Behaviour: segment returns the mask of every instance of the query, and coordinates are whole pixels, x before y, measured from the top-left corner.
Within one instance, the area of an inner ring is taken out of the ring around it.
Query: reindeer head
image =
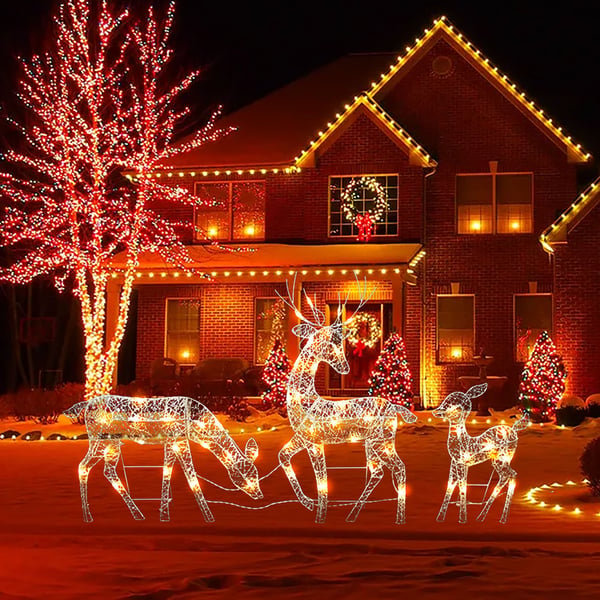
[[[258,471],[254,463],[258,455],[258,446],[254,438],[249,438],[246,444],[243,458],[235,462],[228,470],[230,478],[234,485],[254,499],[262,499],[263,497],[259,482]]]
[[[472,408],[472,399],[483,395],[487,389],[487,383],[483,383],[471,387],[466,393],[458,392],[453,392],[447,396],[444,400],[432,413],[434,417],[445,419],[453,423],[464,421]]]
[[[361,299],[358,308],[349,318],[342,322],[341,318],[346,301],[342,305],[341,298],[338,298],[338,306],[336,319],[329,325],[325,325],[325,314],[317,308],[315,303],[304,290],[304,296],[312,312],[312,320],[307,319],[296,306],[294,297],[295,281],[295,276],[291,292],[286,281],[287,299],[278,294],[285,304],[294,310],[301,323],[292,328],[292,332],[301,339],[307,340],[305,347],[321,361],[327,363],[337,372],[341,374],[347,374],[350,369],[349,364],[345,355],[343,342],[349,332],[345,328],[352,320],[357,311],[368,301],[364,294],[366,288],[366,279],[365,283],[365,290],[361,289],[360,283],[357,279]]]

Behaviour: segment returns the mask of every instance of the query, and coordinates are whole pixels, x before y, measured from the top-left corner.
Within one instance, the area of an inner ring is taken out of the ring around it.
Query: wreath
[[[342,190],[340,198],[345,218],[352,223],[358,228],[358,240],[368,242],[373,232],[374,224],[381,220],[388,207],[387,199],[387,195],[383,186],[377,182],[374,177],[363,177],[357,178],[352,178],[346,187]],[[361,213],[355,206],[355,200],[361,200],[363,197],[362,190],[368,190],[374,194],[374,209]]]
[[[366,347],[370,348],[374,348],[377,344],[381,336],[381,327],[378,319],[371,313],[364,312],[355,314],[348,326],[348,332],[347,340],[349,344],[361,350]],[[363,324],[367,326],[367,336],[360,336],[360,329]]]

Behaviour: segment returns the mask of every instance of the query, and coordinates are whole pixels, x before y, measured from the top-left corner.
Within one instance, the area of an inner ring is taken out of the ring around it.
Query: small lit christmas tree
[[[267,386],[267,390],[263,393],[262,397],[263,407],[268,409],[274,407],[282,414],[286,414],[286,402],[287,386],[290,370],[290,363],[281,341],[277,339],[267,359],[263,375],[263,380]]]
[[[519,403],[534,422],[547,421],[552,419],[558,402],[565,391],[565,379],[567,375],[562,359],[558,354],[557,350],[547,331],[543,331],[537,339],[532,352],[522,372],[519,390]]]
[[[404,342],[401,336],[394,332],[387,339],[374,367],[369,379],[369,388],[368,395],[385,398],[394,403],[400,404],[408,408],[412,407],[412,378],[408,364]]]

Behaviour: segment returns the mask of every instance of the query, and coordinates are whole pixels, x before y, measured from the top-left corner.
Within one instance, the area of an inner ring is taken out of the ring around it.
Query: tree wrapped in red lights
[[[282,414],[286,411],[286,402],[287,386],[290,370],[290,363],[282,343],[277,339],[267,359],[264,370],[263,376],[263,380],[268,389],[263,393],[262,398],[263,406],[268,409],[274,407]]]
[[[174,145],[174,133],[189,110],[179,108],[180,95],[189,88],[198,73],[194,72],[172,85],[168,82],[167,65],[172,53],[169,42],[175,7],[171,2],[163,19],[157,20],[151,8],[143,20],[135,22],[127,11],[113,14],[105,0],[67,0],[60,6],[55,21],[55,34],[45,53],[22,63],[23,77],[17,94],[25,110],[23,120],[8,119],[20,131],[23,143],[5,153],[4,172],[0,172],[0,193],[3,205],[0,229],[0,246],[12,249],[13,265],[0,269],[0,280],[23,285],[40,276],[52,277],[58,290],[70,289],[80,303],[85,343],[86,399],[111,390],[118,353],[127,321],[133,282],[142,252],[158,253],[167,264],[188,270],[192,260],[180,238],[185,223],[169,220],[151,208],[155,200],[193,207],[200,201],[183,188],[165,185],[151,175],[162,162],[227,133],[214,129],[217,113],[184,144]],[[110,279],[120,284],[114,331],[106,331],[107,297]],[[121,172],[134,172],[135,186],[128,185]],[[114,258],[120,256],[118,273],[114,268]]]
[[[412,376],[408,364],[405,345],[403,339],[398,333],[394,332],[388,337],[371,373],[369,380],[369,388],[368,395],[387,399],[394,403],[410,408],[412,407]]]
[[[519,390],[518,402],[534,422],[548,421],[553,418],[557,404],[565,391],[565,381],[567,374],[562,359],[559,354],[547,331],[543,331],[538,337],[531,354],[522,372]]]

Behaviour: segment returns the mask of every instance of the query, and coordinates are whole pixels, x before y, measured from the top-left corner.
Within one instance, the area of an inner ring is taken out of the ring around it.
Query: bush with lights
[[[282,343],[277,339],[267,359],[263,375],[263,380],[267,387],[266,391],[262,394],[262,404],[265,409],[276,408],[278,412],[284,416],[287,416],[286,402],[287,386],[290,370],[290,363]]]
[[[561,357],[558,352],[547,331],[543,331],[537,339],[530,357],[523,370],[519,387],[518,402],[533,421],[538,422],[550,421],[554,416],[557,404],[565,391],[565,381],[567,374]]]
[[[387,339],[374,367],[369,379],[369,388],[368,395],[387,399],[394,403],[403,405],[408,408],[412,408],[412,378],[407,359],[405,345],[401,336],[394,332]]]

